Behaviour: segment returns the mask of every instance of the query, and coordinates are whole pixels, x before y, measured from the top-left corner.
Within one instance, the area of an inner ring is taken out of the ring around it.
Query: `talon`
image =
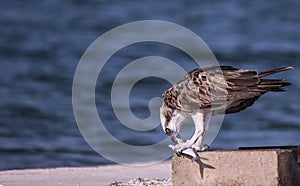
[[[197,152],[201,151],[201,148],[198,146],[194,144],[193,146],[192,144],[192,148]]]
[[[182,154],[182,152],[176,151],[175,152],[177,156],[181,156]]]
[[[206,144],[200,147],[200,151],[205,151],[209,149],[210,148],[209,145]]]
[[[174,152],[175,150],[175,145],[170,144],[169,146]]]
[[[177,155],[181,154],[184,149],[186,149],[181,145],[183,144],[172,145],[171,143],[169,146]]]
[[[190,141],[188,141],[184,143],[175,144],[177,145],[172,145],[172,144],[168,146],[173,150],[173,152],[174,150],[176,154],[182,154],[182,150],[183,151],[187,149],[192,147],[191,146]]]
[[[200,147],[194,144],[193,146],[192,144],[192,148],[196,150],[198,152],[205,151],[209,149],[209,145],[205,144],[206,145],[200,146]]]

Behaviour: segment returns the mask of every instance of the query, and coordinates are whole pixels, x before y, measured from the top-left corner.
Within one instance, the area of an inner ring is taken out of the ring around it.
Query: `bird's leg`
[[[192,115],[192,118],[194,122],[195,127],[195,131],[193,135],[190,140],[185,141],[187,142],[181,143],[180,143],[174,146],[170,146],[172,149],[178,153],[181,153],[184,149],[191,148],[196,142],[197,141],[201,141],[202,143],[203,133],[205,128],[204,127],[204,112],[203,110],[199,110],[199,111]],[[199,145],[195,150],[199,150],[200,149]]]
[[[200,110],[200,112],[196,112],[192,117],[195,127],[195,131],[192,137],[188,140],[186,141],[188,142],[190,147],[192,147],[196,150],[198,151],[200,146],[198,146],[197,147],[196,142],[200,142],[200,145],[203,139],[203,135],[205,132],[205,114],[204,112]]]
[[[196,151],[204,151],[208,149],[209,147],[210,146],[206,144],[202,145],[202,142],[205,137],[207,134],[208,128],[212,113],[210,112],[206,113],[204,115],[203,127],[204,129],[203,133],[196,141],[192,146]],[[195,126],[196,128],[196,123]]]

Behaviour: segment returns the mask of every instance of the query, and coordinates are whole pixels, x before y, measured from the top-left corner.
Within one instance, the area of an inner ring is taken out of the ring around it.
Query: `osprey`
[[[210,66],[212,67],[198,68],[193,70],[183,77],[184,78],[162,94],[163,101],[160,110],[160,114],[161,124],[164,131],[177,144],[169,146],[177,153],[184,153],[185,150],[201,151],[205,150],[209,147],[201,142],[205,136],[211,116],[218,114],[222,114],[235,113],[245,109],[250,106],[262,95],[269,91],[278,92],[284,91],[283,87],[291,84],[283,79],[263,79],[267,76],[276,73],[292,69],[294,67],[284,67],[262,72],[258,72],[250,70],[245,70],[239,69],[229,66]],[[195,127],[194,135],[189,139],[185,141],[180,137],[179,132],[182,124],[187,122],[193,120]]]

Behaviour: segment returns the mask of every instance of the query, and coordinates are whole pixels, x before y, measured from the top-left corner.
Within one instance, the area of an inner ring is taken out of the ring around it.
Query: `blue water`
[[[0,144],[0,170],[45,167],[80,166],[93,166],[113,163],[97,154],[85,141],[80,133],[75,121],[72,108],[72,83],[76,67],[82,55],[89,45],[101,35],[115,27],[128,22],[149,19],[165,20],[184,26],[199,35],[209,46],[216,56],[220,64],[233,66],[246,69],[263,70],[284,66],[294,66],[295,70],[272,76],[285,78],[293,84],[285,93],[269,93],[260,98],[252,107],[240,113],[226,116],[220,133],[212,145],[216,149],[235,149],[241,146],[298,145],[300,141],[300,69],[300,14],[296,11],[300,9],[300,2],[296,0],[286,1],[240,1],[236,0],[207,2],[191,1],[123,1],[111,0],[91,1],[79,0],[55,1],[23,1],[14,0],[0,2]],[[152,55],[163,56],[182,64],[190,58],[170,46],[151,42],[135,44],[120,51],[111,59],[112,63],[107,65],[96,88],[96,101],[99,105],[98,112],[111,127],[107,126],[113,135],[127,143],[137,145],[145,145],[155,143],[166,137],[159,127],[145,133],[130,130],[118,123],[108,102],[110,88],[115,76],[124,65],[137,58]],[[171,85],[158,78],[146,78],[138,83],[131,93],[131,108],[135,115],[142,118],[149,116],[148,101],[153,97],[158,96]],[[184,67],[190,70],[194,67],[191,62]]]

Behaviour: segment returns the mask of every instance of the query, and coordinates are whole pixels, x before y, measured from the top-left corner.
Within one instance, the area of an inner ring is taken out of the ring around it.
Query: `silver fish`
[[[187,148],[181,151],[182,156],[183,155],[186,155],[192,157],[192,161],[196,161],[196,160],[200,159],[198,155],[195,150],[196,149],[191,148]]]

